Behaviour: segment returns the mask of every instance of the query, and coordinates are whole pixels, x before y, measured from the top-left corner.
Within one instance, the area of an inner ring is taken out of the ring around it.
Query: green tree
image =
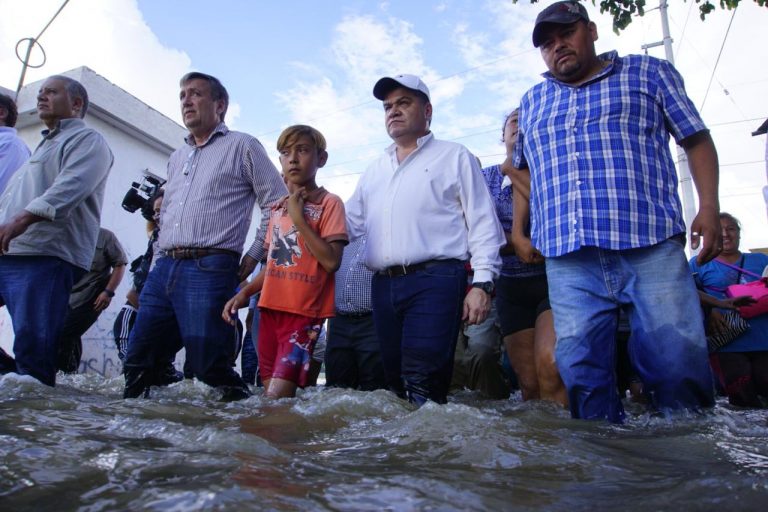
[[[613,29],[617,34],[631,23],[634,15],[643,16],[646,5],[646,0],[599,0],[600,12],[603,13],[608,12],[613,18]],[[698,5],[701,20],[704,20],[706,16],[716,8],[715,4],[709,0],[694,0]],[[739,4],[741,0],[719,0],[719,8],[731,10],[736,8]],[[753,0],[759,7],[768,7],[768,0]],[[597,0],[591,0],[593,5],[597,5]],[[531,0],[531,3],[535,3],[539,0]],[[653,2],[654,8],[658,2]],[[511,0],[515,3],[519,0]]]

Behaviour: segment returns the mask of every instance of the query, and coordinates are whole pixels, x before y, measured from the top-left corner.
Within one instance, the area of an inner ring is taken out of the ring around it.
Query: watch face
[[[494,289],[494,284],[491,282],[479,282],[473,284],[473,287],[479,288],[489,294],[492,294]]]

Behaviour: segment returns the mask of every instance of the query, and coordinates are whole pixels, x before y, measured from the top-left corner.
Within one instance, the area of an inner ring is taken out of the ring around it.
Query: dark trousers
[[[452,373],[454,353],[460,325],[467,279],[467,273],[463,262],[450,260],[413,273],[397,277],[375,274],[372,281],[372,295],[375,324],[381,347],[382,359],[388,388],[417,404],[423,404],[427,399],[440,403],[446,403]]]
[[[59,342],[59,347],[57,365],[58,370],[68,373],[74,373],[78,370],[82,353],[82,336],[95,322],[98,318],[101,312],[94,309],[95,296],[76,308],[68,308],[67,315]]]
[[[325,366],[326,385],[330,387],[348,388],[369,391],[386,387],[381,355],[381,349],[376,332],[372,314],[359,316],[338,314],[329,321],[329,328],[324,362]]]

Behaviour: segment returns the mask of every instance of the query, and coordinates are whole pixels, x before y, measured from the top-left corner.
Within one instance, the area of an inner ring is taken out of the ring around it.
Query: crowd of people
[[[384,76],[373,85],[373,96],[382,102],[386,132],[393,143],[367,167],[347,203],[317,184],[317,173],[329,159],[325,139],[316,128],[300,124],[284,129],[277,141],[281,173],[256,138],[227,128],[228,91],[215,76],[193,71],[180,79],[180,111],[189,135],[169,159],[163,196],[152,197],[155,213],[147,253],[133,266],[134,282],[114,329],[125,377],[124,398],[149,397],[149,390],[184,378],[172,365],[178,350],[186,349],[185,373],[219,390],[224,401],[247,398],[258,381],[269,398],[287,397],[316,382],[319,364],[324,358],[327,385],[366,390],[385,388],[415,404],[446,403],[458,370],[466,373],[462,384],[493,398],[507,398],[515,380],[524,399],[547,399],[569,408],[573,418],[623,421],[623,382],[632,381],[650,408],[659,412],[712,407],[718,386],[734,405],[763,406],[768,395],[768,314],[750,319],[748,332],[709,355],[706,335],[724,329],[721,314],[753,301],[723,295],[728,284],[758,280],[768,264],[767,256],[739,252],[740,225],[734,217],[719,211],[717,154],[708,130],[685,91],[681,76],[668,62],[650,57],[596,52],[597,28],[579,1],[565,0],[540,11],[531,37],[548,70],[503,122],[504,163],[485,168],[465,146],[436,138],[431,129],[433,110],[429,88],[417,75]],[[128,261],[99,225],[105,183],[113,158],[104,138],[82,121],[88,107],[87,91],[75,80],[59,75],[46,79],[38,94],[38,115],[46,126],[42,141],[28,159],[20,158],[0,202],[0,297],[13,320],[15,361],[5,354],[1,366],[54,386],[57,368],[71,371],[81,333],[110,301]],[[668,143],[671,136],[686,151],[700,208],[687,233],[677,192],[677,176]],[[262,211],[256,238],[241,258],[254,205]],[[234,370],[244,329],[247,333],[241,375]],[[246,327],[238,329],[238,311],[251,306]],[[684,251],[688,236],[697,255],[688,263]],[[12,117],[4,99],[0,111],[5,125]],[[77,329],[65,329],[68,319],[81,314]]]

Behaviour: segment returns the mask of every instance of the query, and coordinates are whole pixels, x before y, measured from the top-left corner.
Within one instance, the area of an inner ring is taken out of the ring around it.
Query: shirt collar
[[[434,138],[433,134],[430,130],[428,133],[423,136],[417,139],[417,149],[414,151],[418,151],[420,149],[428,142],[433,138]],[[393,143],[386,148],[386,152],[391,155],[395,152],[397,147],[395,143]]]
[[[617,69],[620,65],[621,60],[617,51],[613,50],[598,55],[598,59],[609,63],[604,68],[584,82],[575,87],[581,87],[600,80],[613,73],[614,69]],[[544,78],[561,84],[566,86],[573,87],[558,80],[548,71],[542,74]]]
[[[63,130],[65,130],[75,126],[84,124],[84,121],[80,118],[66,118],[58,121],[56,125],[53,129],[44,129],[41,133],[44,139],[50,139],[54,137]]]
[[[200,147],[207,145],[214,137],[220,134],[225,135],[229,130],[224,122],[220,122]],[[197,147],[194,137],[190,132],[185,138],[185,143],[193,147]]]
[[[305,199],[305,203],[321,204],[322,200],[328,192],[325,188],[321,186],[316,189],[312,191],[307,193],[307,197]],[[280,208],[284,207],[289,195],[285,195],[276,203],[276,207]]]

